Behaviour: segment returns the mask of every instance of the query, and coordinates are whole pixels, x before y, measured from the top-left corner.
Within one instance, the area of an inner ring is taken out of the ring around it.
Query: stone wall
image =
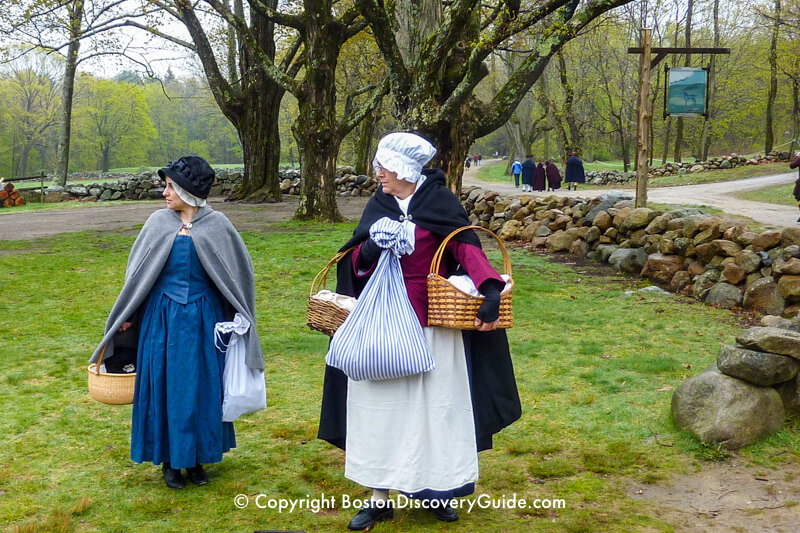
[[[715,157],[703,162],[668,163],[662,166],[649,168],[648,179],[658,178],[665,176],[689,174],[700,172],[733,168],[743,166],[768,164],[789,161],[791,154],[787,151],[772,151],[766,156],[758,156],[751,158],[747,158],[734,153],[727,156]],[[634,182],[636,176],[635,172],[623,172],[615,170],[599,170],[585,173],[588,184],[605,185],[624,184]]]
[[[461,198],[472,222],[492,230],[505,240],[519,240],[538,250],[567,253],[610,264],[622,271],[647,277],[672,291],[690,295],[707,303],[725,308],[739,307],[764,314],[793,317],[800,313],[800,227],[756,233],[746,227],[692,208],[665,212],[644,208],[633,209],[631,194],[615,193],[591,200],[551,196],[535,197],[524,194],[518,198],[504,198],[494,192],[476,188],[464,191]]]
[[[87,185],[50,186],[45,189],[45,202],[57,202],[70,200],[91,201],[135,200],[161,199],[163,190],[157,173],[148,171],[137,174],[89,173],[70,174],[70,179],[79,179],[83,181],[94,179],[98,181]],[[352,167],[338,167],[335,182],[338,196],[370,196],[377,189],[378,181],[365,175],[357,175]],[[216,170],[216,180],[210,194],[212,196],[228,195],[233,188],[242,181],[243,169],[226,170]],[[298,169],[285,168],[280,170],[282,194],[299,196],[303,180]],[[115,179],[102,184],[98,180]]]

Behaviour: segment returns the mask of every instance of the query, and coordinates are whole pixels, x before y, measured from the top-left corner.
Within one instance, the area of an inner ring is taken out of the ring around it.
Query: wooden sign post
[[[628,48],[628,53],[641,54],[640,69],[640,83],[638,111],[637,160],[636,192],[635,207],[646,207],[647,201],[647,185],[649,166],[649,155],[652,148],[649,144],[649,135],[652,119],[652,107],[650,101],[650,77],[652,69],[669,54],[683,53],[688,55],[693,54],[730,54],[730,48],[699,48],[677,47],[651,48],[651,29],[646,28],[641,30],[641,46],[637,48]],[[656,53],[655,57],[651,59],[651,53]]]

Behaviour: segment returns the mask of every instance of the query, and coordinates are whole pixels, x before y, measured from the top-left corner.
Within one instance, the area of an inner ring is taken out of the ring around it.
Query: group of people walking
[[[522,192],[543,191],[555,191],[561,187],[562,177],[558,167],[548,159],[535,165],[532,155],[528,154],[522,163],[516,158],[511,165],[510,173],[517,188],[522,184]],[[569,190],[577,190],[577,183],[585,183],[585,175],[582,162],[577,156],[577,152],[573,151],[571,156],[566,163],[566,170],[565,181]]]
[[[392,133],[380,140],[373,163],[381,185],[368,203],[351,239],[341,248],[349,253],[338,263],[337,293],[359,297],[383,253],[398,253],[405,290],[392,296],[411,304],[414,326],[423,328],[425,348],[434,358],[434,369],[401,378],[353,381],[339,369],[325,365],[318,437],[345,451],[345,477],[373,491],[369,503],[347,524],[350,530],[364,530],[395,516],[388,494],[393,489],[418,500],[440,521],[450,522],[459,519],[451,499],[471,494],[478,479],[478,452],[492,448],[492,436],[522,415],[505,329],[498,329],[501,295],[506,282],[489,263],[473,230],[465,230],[448,243],[440,274],[467,273],[484,297],[474,320],[474,330],[458,330],[428,325],[427,277],[432,258],[448,234],[470,222],[457,196],[448,189],[443,171],[424,168],[437,151],[428,141],[412,133]],[[256,326],[254,269],[247,248],[229,220],[206,203],[215,176],[212,168],[199,156],[186,156],[160,170],[167,207],[152,214],[137,237],[129,256],[124,284],[108,318],[104,337],[91,359],[94,363],[102,356],[106,369],[121,368],[121,359],[132,352],[136,375],[132,420],[131,460],[161,465],[165,484],[173,490],[186,487],[182,469],[196,486],[210,481],[202,465],[221,461],[224,453],[237,446],[232,422],[222,422],[225,356],[214,335],[215,324],[240,314],[252,325],[243,338],[247,368],[264,370],[264,358]],[[385,249],[373,230],[388,218],[399,228],[406,245],[403,251]]]

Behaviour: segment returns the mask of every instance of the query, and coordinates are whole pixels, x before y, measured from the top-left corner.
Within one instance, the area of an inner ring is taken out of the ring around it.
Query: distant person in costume
[[[557,166],[551,161],[547,160],[545,163],[545,169],[547,178],[548,188],[549,191],[554,191],[560,188],[562,179],[561,175]]]
[[[188,155],[160,170],[167,207],[153,213],[145,223],[130,252],[124,284],[108,318],[104,337],[90,360],[95,363],[104,347],[103,363],[108,367],[114,367],[124,352],[116,347],[132,343],[135,360],[136,381],[132,417],[131,458],[135,463],[150,462],[162,466],[163,479],[169,488],[181,489],[186,485],[181,470],[186,469],[189,480],[196,485],[205,485],[209,480],[202,464],[221,462],[224,453],[236,446],[233,424],[222,420],[224,354],[215,347],[214,329],[215,323],[231,320],[236,312],[241,313],[252,325],[245,337],[247,367],[264,370],[263,355],[255,325],[255,290],[253,266],[244,243],[228,218],[205,203],[216,175],[208,163],[199,156]]]
[[[533,161],[533,155],[528,154],[530,155],[526,155],[526,160],[522,164],[521,174],[522,188],[523,192],[530,192],[532,188],[533,181],[535,169],[535,165]]]
[[[566,162],[565,181],[567,184],[568,190],[577,190],[577,183],[585,183],[585,174],[583,164],[574,149],[571,155]]]
[[[389,490],[396,490],[428,503],[424,505],[439,521],[452,522],[459,518],[449,501],[472,493],[478,477],[478,452],[492,447],[492,435],[519,418],[521,409],[505,330],[498,329],[500,293],[505,283],[488,261],[473,230],[461,232],[446,247],[446,261],[440,273],[448,276],[459,263],[486,298],[474,317],[477,330],[465,331],[429,326],[426,280],[433,256],[447,235],[470,222],[458,198],[448,189],[443,171],[423,168],[433,157],[436,150],[428,141],[413,133],[391,133],[380,140],[373,163],[381,185],[368,203],[353,236],[340,250],[357,247],[338,263],[337,293],[359,296],[383,250],[369,237],[372,224],[385,217],[401,222],[413,248],[399,258],[408,297],[436,365],[433,371],[395,379],[353,381],[337,368],[326,366],[318,437],[346,450],[345,477],[372,490],[371,502],[355,515],[348,526],[352,531],[372,528],[376,522],[394,518],[394,510],[388,502]]]
[[[546,175],[544,165],[540,162],[536,167],[533,178],[532,185],[532,189],[535,191],[542,191],[546,189]]]

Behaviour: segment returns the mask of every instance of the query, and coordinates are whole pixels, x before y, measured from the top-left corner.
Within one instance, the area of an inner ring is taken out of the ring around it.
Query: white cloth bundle
[[[232,322],[220,322],[215,325],[215,344],[219,350],[226,353],[223,375],[223,395],[222,422],[232,422],[242,415],[266,408],[266,389],[264,375],[264,371],[248,368],[245,361],[246,351],[246,345],[242,338],[250,328],[250,322],[240,314],[236,313]],[[228,333],[232,334],[227,344],[223,344],[221,336]]]

